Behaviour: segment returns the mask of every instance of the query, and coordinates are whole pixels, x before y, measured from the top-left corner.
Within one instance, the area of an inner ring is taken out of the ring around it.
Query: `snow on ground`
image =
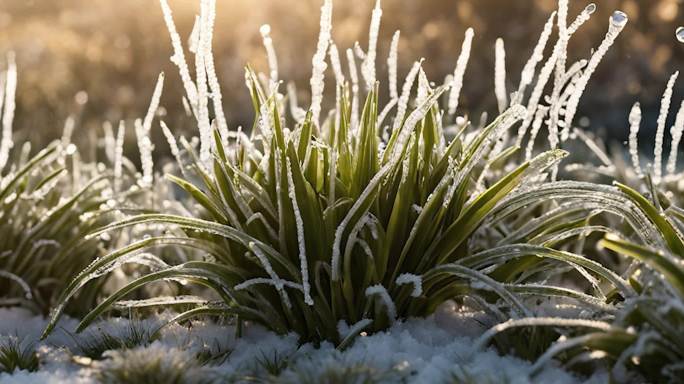
[[[146,379],[169,382],[244,382],[277,377],[278,382],[294,383],[345,382],[382,382],[435,383],[448,382],[509,383],[550,382],[556,383],[607,382],[607,376],[598,373],[589,379],[577,377],[557,367],[549,366],[535,377],[530,377],[530,363],[517,358],[498,355],[493,349],[474,351],[474,338],[483,332],[482,319],[472,313],[459,312],[447,305],[427,319],[413,319],[396,324],[386,332],[360,337],[346,350],[338,351],[330,343],[324,343],[317,348],[310,344],[298,346],[296,335],[278,336],[258,326],[246,326],[243,338],[236,338],[234,326],[193,320],[191,327],[173,325],[164,330],[158,340],[128,349],[104,352],[100,361],[83,357],[83,346],[98,341],[97,336],[105,332],[112,335],[125,336],[135,328],[150,331],[169,315],[160,315],[159,319],[145,320],[110,319],[92,326],[82,334],[73,335],[77,320],[63,319],[55,332],[46,340],[37,344],[41,368],[36,372],[19,371],[12,374],[0,373],[0,384],[48,383],[80,383],[133,381]],[[0,340],[14,336],[27,342],[36,341],[46,321],[21,309],[0,309]],[[143,375],[149,371],[154,372],[153,377]]]

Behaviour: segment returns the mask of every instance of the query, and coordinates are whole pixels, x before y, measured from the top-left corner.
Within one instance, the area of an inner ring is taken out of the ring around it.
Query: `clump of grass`
[[[210,129],[206,82],[200,75],[195,85],[186,75],[167,4],[162,2],[186,90],[200,130],[199,156],[186,140],[184,146],[191,159],[190,164],[177,157],[183,177],[167,176],[205,209],[199,217],[159,214],[136,215],[94,232],[91,237],[125,228],[161,227],[184,230],[184,236],[158,236],[142,239],[96,260],[76,277],[63,293],[45,334],[50,331],[67,301],[88,282],[148,248],[163,246],[193,249],[207,255],[203,261],[188,261],[145,274],[108,297],[82,320],[79,331],[132,291],[158,280],[180,279],[211,289],[222,301],[199,306],[174,318],[180,320],[202,315],[223,316],[259,323],[278,333],[297,332],[304,341],[329,340],[345,348],[362,330],[382,331],[398,319],[431,314],[443,302],[459,296],[476,296],[505,317],[533,316],[522,296],[552,296],[572,300],[603,312],[612,310],[605,302],[601,283],[627,297],[634,291],[619,275],[597,263],[567,250],[569,241],[599,228],[588,225],[587,214],[615,199],[605,210],[622,215],[638,215],[620,192],[591,184],[552,182],[559,162],[566,154],[554,139],[550,150],[517,162],[516,138],[507,131],[520,123],[517,140],[521,140],[533,118],[546,81],[541,79],[525,109],[520,94],[510,103],[501,100],[503,113],[487,125],[477,127],[440,109],[440,97],[462,77],[467,56],[466,44],[453,79],[434,89],[417,62],[407,76],[401,95],[381,108],[378,86],[367,55],[361,70],[368,90],[361,113],[355,107],[360,98],[353,72],[351,85],[345,81],[335,57],[331,55],[337,85],[335,107],[321,123],[316,116],[320,108],[320,71],[327,49],[331,4],[327,1],[322,9],[320,50],[314,57],[313,104],[308,114],[292,103],[289,116],[275,78],[263,83],[250,68],[245,73],[256,116],[251,135]],[[549,275],[564,275],[575,272],[574,284],[584,281],[583,291],[549,285]],[[585,82],[623,25],[612,25],[592,68],[575,80]],[[210,2],[203,2],[200,21],[208,29],[214,14]],[[554,105],[551,132],[560,135],[561,104]],[[199,65],[213,60],[206,44],[196,54]],[[554,95],[571,82],[571,76],[554,84]],[[549,337],[540,337],[532,350],[545,349]],[[569,202],[549,215],[544,213],[555,206],[553,200]],[[547,66],[564,53],[562,43],[565,35]],[[379,28],[379,10],[372,19],[372,32]],[[458,96],[451,94],[448,99],[450,112]],[[175,140],[171,139],[172,153],[180,153]],[[414,98],[410,97],[417,78],[419,87]],[[392,123],[384,123],[396,105]],[[557,100],[580,97],[573,92]],[[206,65],[207,75],[211,80],[213,67]],[[396,88],[396,79],[390,79],[390,89]],[[575,214],[569,224],[561,220]],[[542,61],[534,54],[531,63]],[[175,302],[160,300],[159,305]]]
[[[26,370],[32,372],[38,370],[39,366],[39,359],[35,349],[35,344],[31,343],[27,343],[16,337],[10,336],[8,337],[3,337],[3,339],[0,343],[0,372],[12,373],[18,370]]]
[[[74,336],[74,339],[78,348],[78,354],[95,360],[100,359],[106,351],[117,350],[126,350],[141,346],[147,346],[152,342],[151,331],[144,325],[140,322],[131,321],[129,325],[122,331],[112,331],[100,329],[89,332],[89,334]]]
[[[202,370],[197,360],[188,352],[160,345],[154,345],[146,348],[139,348],[120,351],[110,351],[105,353],[106,359],[96,364],[95,374],[99,382],[110,384],[137,383],[169,383],[173,384],[190,383],[209,383],[213,381],[206,372]]]
[[[296,332],[303,342],[330,341],[345,349],[361,332],[385,330],[397,320],[428,315],[447,300],[469,298],[502,322],[480,337],[478,345],[485,348],[493,339],[500,349],[535,360],[537,369],[555,356],[573,367],[608,360],[616,374],[624,365],[655,379],[676,378],[681,369],[684,277],[679,256],[684,254],[682,211],[657,186],[678,179],[670,163],[665,178],[660,168],[644,181],[647,197],[623,183],[609,186],[585,182],[557,180],[569,138],[581,138],[605,164],[599,171],[614,177],[609,158],[588,136],[572,127],[579,101],[591,76],[627,22],[627,16],[618,10],[612,15],[605,38],[589,59],[566,65],[568,40],[596,9],[590,3],[571,24],[567,19],[567,0],[559,0],[559,12],[551,16],[525,68],[517,92],[507,96],[504,45],[497,41],[495,83],[500,115],[491,122],[477,125],[455,115],[474,31],[468,30],[454,74],[438,87],[428,81],[419,61],[412,67],[399,94],[395,69],[389,80],[390,100],[383,105],[375,75],[376,40],[382,12],[378,3],[371,18],[369,49],[348,50],[349,78],[342,72],[336,45],[330,43],[332,3],[326,0],[321,13],[321,36],[312,63],[312,106],[306,111],[298,106],[291,86],[287,96],[280,93],[275,51],[266,29],[262,30],[271,66],[268,77],[246,68],[246,81],[256,116],[250,134],[226,129],[211,50],[214,0],[202,0],[195,56],[197,79],[192,80],[167,2],[161,2],[187,98],[188,108],[197,119],[200,142],[177,141],[172,131],[162,123],[180,174],[166,176],[203,209],[131,216],[90,233],[85,241],[125,230],[143,236],[91,262],[65,288],[44,335],[50,332],[71,298],[123,263],[137,260],[154,266],[100,302],[79,323],[79,332],[112,307],[196,305],[172,319],[179,322],[198,316],[233,317],[239,330],[244,321],[258,323],[280,334]],[[155,356],[128,364],[138,350],[125,351],[103,374],[103,380],[184,380],[180,364],[165,365]],[[160,75],[147,117],[135,123],[144,167],[138,184],[149,190],[154,179],[149,133],[165,77]],[[204,287],[197,297],[180,297],[120,302],[143,286],[160,281],[178,281]],[[617,261],[608,267],[594,260],[607,252],[588,250],[599,240],[594,234],[608,233],[599,245],[641,261],[621,271]],[[574,318],[538,316],[535,299],[573,304]],[[335,104],[329,114],[321,113],[327,55],[335,76]],[[368,371],[334,370],[315,380],[376,380]],[[190,250],[196,259],[183,257],[167,262],[145,252],[153,248]],[[260,361],[265,371],[276,377],[288,367],[288,358],[276,356]],[[535,140],[543,126],[548,132],[548,149],[534,156]],[[549,59],[543,57],[556,16],[559,35]],[[94,355],[117,342],[108,337],[91,349]],[[354,53],[362,60],[361,73],[365,89],[360,88]],[[684,117],[672,128],[673,139],[681,135]],[[388,65],[395,66],[397,42],[393,41]],[[538,64],[543,64],[528,99],[525,89],[533,84]],[[665,119],[660,115],[658,139],[661,145]],[[455,380],[470,380],[466,373],[454,375]],[[659,317],[651,315],[658,307],[665,312]],[[527,139],[525,155],[517,153]],[[216,115],[215,130],[209,116]],[[508,131],[517,126],[517,137]]]
[[[0,187],[0,231],[4,234],[0,243],[0,288],[5,304],[23,303],[37,311],[47,313],[58,291],[63,289],[65,283],[93,259],[101,255],[103,250],[99,239],[82,240],[86,234],[107,223],[106,216],[99,214],[106,208],[108,181],[101,176],[87,180],[87,176],[102,171],[80,163],[78,156],[60,142],[56,142],[29,158],[30,145],[24,146],[20,157],[3,177]],[[99,284],[93,284],[79,294],[78,304],[86,307],[93,304],[99,291]]]

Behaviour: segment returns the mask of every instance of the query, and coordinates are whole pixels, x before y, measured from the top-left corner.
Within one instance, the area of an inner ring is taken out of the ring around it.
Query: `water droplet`
[[[596,10],[596,5],[595,3],[591,3],[585,7],[584,12],[588,14],[593,14]]]
[[[270,34],[271,28],[269,24],[263,24],[259,29],[260,32],[263,37],[264,35],[264,37]]]
[[[624,27],[628,21],[628,17],[624,12],[617,10],[611,15],[610,22],[612,26],[620,28]]]
[[[676,36],[678,41],[684,43],[684,26],[681,26],[676,29]]]

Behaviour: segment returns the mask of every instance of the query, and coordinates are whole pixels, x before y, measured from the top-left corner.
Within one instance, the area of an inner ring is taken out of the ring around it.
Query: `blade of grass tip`
[[[554,318],[552,317],[528,317],[530,318],[512,319],[494,326],[484,333],[475,342],[475,350],[483,349],[493,337],[500,333],[510,329],[524,327],[547,327],[570,328],[587,328],[602,331],[608,331],[613,328],[609,323],[600,321],[580,319]]]
[[[613,234],[607,234],[599,243],[599,245],[618,253],[631,257],[644,262],[664,275],[667,281],[684,297],[684,269],[675,262],[674,257],[667,257],[663,251],[655,250],[626,241]]]

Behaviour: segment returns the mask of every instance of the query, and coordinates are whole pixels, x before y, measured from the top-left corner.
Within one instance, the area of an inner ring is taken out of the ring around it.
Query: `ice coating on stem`
[[[581,97],[587,85],[590,78],[598,66],[604,56],[624,27],[627,23],[628,19],[627,15],[620,11],[615,11],[610,19],[609,28],[603,40],[597,50],[595,51],[585,69],[575,85],[575,91],[568,100],[565,117],[565,125],[561,139],[566,140],[569,135],[569,131],[573,120]]]
[[[338,50],[336,45],[332,41],[330,44],[329,54],[332,67],[335,78],[336,84],[338,88],[344,84],[345,78],[342,69]]]
[[[208,4],[207,0],[202,0],[200,8],[199,44],[195,60],[197,91],[197,118],[200,137],[200,160],[203,166],[207,169],[211,169],[211,150],[213,143],[209,118],[208,101],[208,90],[206,70],[206,59],[205,57],[208,34],[207,26],[208,10]]]
[[[390,98],[394,99],[398,98],[397,83],[397,73],[398,51],[398,46],[400,34],[400,30],[396,30],[392,38],[390,46],[390,50],[387,61],[388,67],[388,72],[389,88]]]
[[[316,51],[312,59],[312,75],[310,79],[311,91],[311,101],[312,121],[318,126],[324,87],[324,73],[327,67],[325,60],[328,48],[329,41],[331,40],[332,22],[332,15],[333,7],[332,0],[326,0],[321,8],[320,29]]]
[[[354,54],[352,49],[348,48],[346,51],[349,73],[352,85],[352,94],[351,117],[351,133],[356,132],[358,127],[359,113],[359,93],[358,76]]]
[[[629,136],[629,152],[631,157],[632,165],[636,174],[641,177],[642,171],[640,165],[638,146],[638,134],[640,126],[642,116],[641,112],[640,103],[636,102],[632,107],[629,116],[630,131]]]
[[[30,287],[26,281],[20,277],[15,274],[8,272],[9,271],[0,270],[0,278],[8,279],[13,281],[19,285],[24,292],[25,299],[30,300],[33,298]]]
[[[148,134],[145,130],[140,119],[136,119],[134,123],[135,130],[140,154],[142,171],[142,178],[140,181],[142,187],[151,187],[153,180],[153,159],[152,155],[153,145]]]
[[[581,25],[585,22],[589,20],[591,16],[596,10],[596,6],[594,3],[590,3],[590,4],[586,6],[582,12],[578,16],[568,28],[568,34],[570,35],[574,34]]]
[[[8,68],[6,72],[4,96],[4,109],[2,115],[2,132],[0,144],[0,171],[4,168],[9,159],[9,152],[13,146],[12,129],[12,125],[14,117],[15,107],[15,98],[17,82],[17,72],[14,52],[10,52],[7,56]]]
[[[370,91],[375,83],[376,77],[376,71],[375,62],[377,51],[377,43],[381,19],[382,14],[382,10],[380,5],[381,1],[380,0],[376,0],[375,6],[372,12],[369,30],[369,42],[368,49],[361,65],[361,72],[366,84],[366,88]]]
[[[377,295],[382,302],[385,307],[387,315],[391,322],[397,319],[397,314],[396,307],[385,287],[380,284],[376,285],[370,286],[365,290],[365,295],[368,297],[372,296]]]
[[[463,80],[466,68],[469,60],[474,32],[473,28],[468,28],[465,33],[465,37],[462,46],[460,54],[457,60],[457,63],[454,72],[448,102],[448,113],[450,116],[454,114],[458,106],[460,94],[463,84]]]
[[[154,117],[158,109],[163,89],[164,79],[164,74],[165,73],[161,72],[158,77],[148,109],[143,121],[142,125],[146,133],[149,135]]]
[[[256,257],[262,265],[262,266],[273,282],[276,289],[280,295],[283,301],[288,308],[291,308],[291,303],[287,294],[284,288],[284,281],[277,275],[267,257],[261,250],[254,242],[249,242],[248,247],[250,250]]]
[[[390,170],[392,170],[394,164],[392,162],[388,162],[378,171],[368,183],[366,187],[359,197],[354,203],[339,225],[336,229],[332,248],[331,275],[332,281],[339,281],[340,277],[340,262],[342,238],[344,231],[349,224],[356,213],[361,210],[363,202],[375,189]]]
[[[182,44],[181,39],[176,29],[171,10],[168,4],[167,0],[160,0],[160,4],[162,9],[164,20],[170,36],[174,53],[171,57],[171,61],[178,67],[181,78],[188,100],[193,111],[196,113],[197,101],[197,89],[195,84],[192,80],[185,57]]]
[[[671,128],[670,132],[672,139],[671,148],[667,166],[667,173],[670,175],[674,174],[676,167],[679,143],[680,143],[684,129],[684,101],[681,102],[674,124]]]
[[[407,109],[411,91],[412,88],[421,66],[423,59],[414,63],[407,76],[402,87],[402,92],[397,105],[397,110],[394,121],[393,126],[393,131],[400,128],[404,118]]]
[[[547,21],[536,45],[533,50],[533,53],[524,66],[521,75],[521,81],[518,90],[518,98],[511,103],[513,104],[521,102],[524,97],[525,90],[533,81],[537,66],[543,59],[543,54],[553,29],[553,26],[556,12],[553,12]]]
[[[396,279],[395,283],[399,286],[409,284],[413,285],[413,290],[411,294],[412,297],[418,297],[422,295],[422,280],[421,276],[409,273],[404,273],[400,275]]]
[[[527,144],[525,156],[526,161],[528,161],[532,158],[532,154],[534,147],[534,143],[540,129],[542,125],[544,117],[545,117],[549,110],[549,107],[545,106],[541,106],[536,109],[534,120],[532,124],[532,127],[529,140]]]
[[[123,150],[125,134],[125,124],[122,119],[119,123],[116,139],[114,157],[114,187],[115,191],[120,191],[122,179]]]
[[[666,122],[669,111],[674,85],[679,74],[678,71],[671,75],[661,100],[660,110],[657,122],[657,127],[654,148],[654,161],[653,165],[654,169],[654,181],[656,184],[660,182],[662,175],[662,168],[663,142]]]
[[[294,185],[291,163],[288,157],[286,162],[287,170],[288,194],[291,201],[293,208],[297,230],[298,247],[300,262],[300,266],[302,277],[302,283],[304,295],[304,300],[306,304],[312,306],[314,303],[311,297],[310,292],[308,265],[305,240],[304,227],[303,221],[297,200]]]
[[[272,39],[270,36],[271,28],[269,24],[263,24],[259,29],[260,33],[262,37],[263,44],[266,51],[268,64],[269,68],[270,86],[271,87],[278,82],[278,63],[276,54]]]
[[[177,163],[179,170],[181,174],[185,175],[185,170],[180,155],[180,151],[175,138],[173,134],[164,121],[160,121],[160,125],[162,129],[164,135],[169,145],[172,154]]]
[[[209,89],[211,90],[211,96],[216,124],[221,137],[223,145],[227,147],[227,140],[229,133],[222,102],[222,95],[218,78],[216,73],[212,48],[213,32],[216,14],[215,10],[216,6],[216,0],[208,0],[206,16],[206,35],[203,46],[204,52],[203,52]]]
[[[506,108],[508,103],[506,85],[505,50],[503,38],[497,38],[495,45],[495,77],[494,75],[495,91],[499,112],[502,113]]]

